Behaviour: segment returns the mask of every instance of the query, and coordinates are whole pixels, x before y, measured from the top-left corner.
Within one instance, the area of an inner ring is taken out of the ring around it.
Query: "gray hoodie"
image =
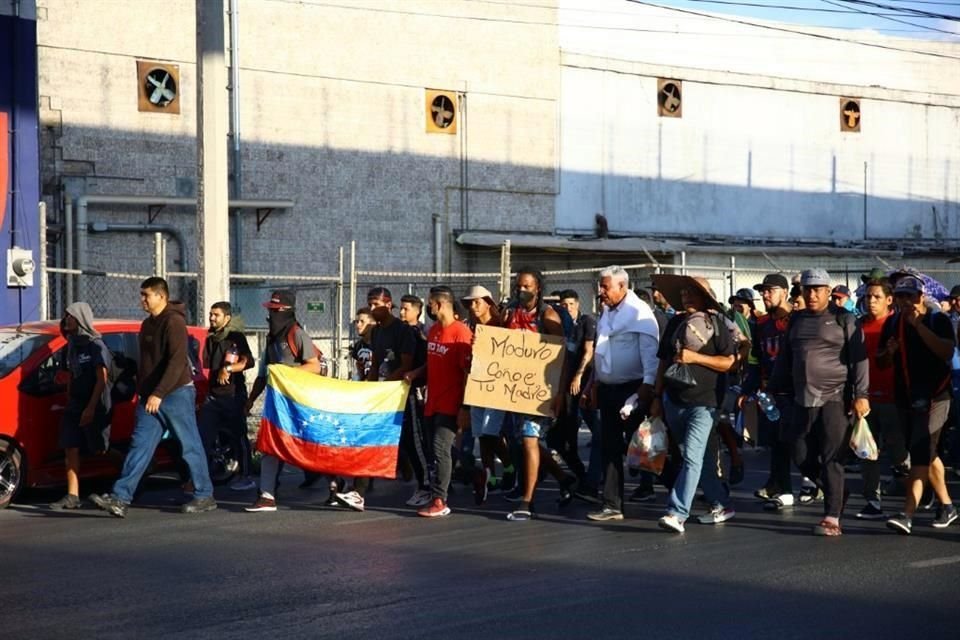
[[[87,338],[99,347],[104,365],[109,373],[113,370],[113,358],[112,353],[103,341],[101,334],[93,328],[94,316],[90,305],[85,302],[75,302],[66,307],[66,313],[74,318],[78,325],[78,337]],[[109,376],[101,396],[102,403],[108,411],[112,405],[111,391],[112,387],[112,381]]]

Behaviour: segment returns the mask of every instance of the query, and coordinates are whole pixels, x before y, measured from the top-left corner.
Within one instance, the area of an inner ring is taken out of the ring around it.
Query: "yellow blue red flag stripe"
[[[269,369],[267,390],[257,447],[262,452],[276,456],[283,461],[314,472],[355,477],[394,477],[404,408],[407,400],[408,385],[401,382],[361,382],[343,381],[320,376],[291,367],[272,365]]]

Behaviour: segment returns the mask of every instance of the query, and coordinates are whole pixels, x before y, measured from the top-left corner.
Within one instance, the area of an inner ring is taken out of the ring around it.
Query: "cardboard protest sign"
[[[551,416],[551,401],[556,393],[562,370],[565,350],[563,337],[480,325],[476,330],[472,356],[472,363],[466,387],[464,405],[499,409],[530,415]]]

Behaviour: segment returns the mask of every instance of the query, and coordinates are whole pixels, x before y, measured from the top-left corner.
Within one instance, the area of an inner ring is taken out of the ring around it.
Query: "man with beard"
[[[124,518],[137,486],[150,465],[155,451],[165,430],[172,432],[181,443],[183,459],[187,466],[194,486],[194,498],[181,507],[182,513],[199,513],[215,510],[217,506],[196,421],[196,393],[191,374],[192,369],[188,354],[188,336],[183,303],[170,301],[167,282],[161,277],[149,277],[141,283],[140,295],[142,307],[150,315],[143,321],[138,335],[139,361],[137,380],[138,403],[131,447],[125,459],[121,475],[114,484],[112,494],[90,495],[90,500],[99,508],[118,518]]]
[[[88,453],[104,453],[109,446],[111,400],[108,376],[112,361],[112,355],[93,326],[93,312],[86,302],[77,302],[68,306],[61,324],[62,331],[68,341],[66,364],[70,375],[68,390],[68,402],[60,426],[60,444],[65,450],[67,494],[49,507],[53,509],[78,509],[81,505],[79,498],[79,474],[81,450]]]
[[[233,316],[230,302],[222,301],[213,304],[208,315],[209,331],[202,356],[203,366],[209,370],[209,391],[197,417],[208,458],[220,424],[227,425],[234,446],[233,450],[238,452],[240,465],[240,478],[229,487],[240,492],[257,487],[250,473],[252,460],[244,410],[247,398],[246,383],[242,372],[253,367],[254,360],[245,336],[242,332],[242,320]]]
[[[321,373],[320,355],[310,338],[297,321],[295,313],[296,298],[294,292],[289,290],[274,291],[269,302],[262,304],[268,311],[269,332],[266,347],[261,357],[258,376],[254,383],[245,407],[245,414],[249,414],[251,407],[267,385],[267,367],[272,364],[280,364],[297,367],[317,374]],[[251,512],[276,512],[276,486],[281,463],[279,459],[272,455],[264,455],[261,460],[259,495],[254,504],[244,510]]]

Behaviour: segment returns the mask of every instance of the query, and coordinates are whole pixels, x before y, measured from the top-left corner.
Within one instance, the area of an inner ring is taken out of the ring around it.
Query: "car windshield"
[[[29,356],[35,350],[49,342],[54,337],[49,334],[24,333],[13,330],[0,330],[0,378],[7,376]]]

